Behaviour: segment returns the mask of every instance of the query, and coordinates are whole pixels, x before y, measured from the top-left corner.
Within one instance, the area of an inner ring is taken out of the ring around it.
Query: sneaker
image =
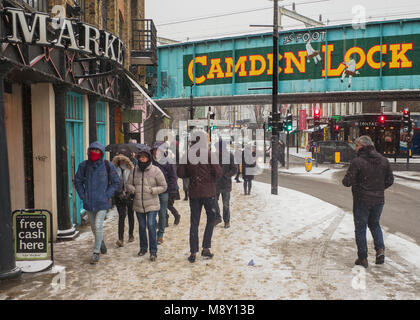
[[[158,245],[162,244],[163,242],[163,238],[162,237],[158,237],[157,240]]]
[[[364,267],[364,268],[368,268],[368,260],[366,259],[357,259],[355,262],[356,265],[360,265]]]
[[[384,250],[385,249],[378,249],[376,252],[376,259],[375,264],[384,264],[385,257]]]
[[[107,253],[107,249],[104,241],[102,240],[100,251],[102,254],[106,254]]]
[[[99,262],[100,258],[100,257],[99,253],[93,253],[92,258],[91,256],[90,264],[95,264]]]
[[[140,249],[139,254],[138,252],[138,256],[142,256],[146,254],[147,253],[147,249]]]
[[[215,226],[222,222],[222,219],[218,218],[217,217],[214,223],[214,227]]]
[[[210,252],[210,249],[207,248],[203,248],[201,255],[204,257],[206,257],[210,259],[215,255]]]
[[[192,254],[188,257],[188,261],[191,263],[194,263],[196,259],[196,254]]]
[[[132,235],[130,235],[128,241],[129,242],[134,242],[134,236]]]
[[[150,261],[156,261],[157,257],[157,254],[155,253],[151,253],[150,256]]]
[[[229,228],[230,226],[230,222],[225,222],[224,227],[225,228]]]
[[[174,225],[178,225],[180,221],[180,217],[181,217],[179,213],[175,215]]]
[[[122,240],[117,240],[116,245],[119,247],[123,247],[124,245],[124,241]]]

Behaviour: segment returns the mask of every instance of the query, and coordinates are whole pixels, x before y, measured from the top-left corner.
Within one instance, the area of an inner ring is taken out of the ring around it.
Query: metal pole
[[[0,267],[0,280],[14,278],[21,274],[20,268],[16,267],[13,244],[13,230],[11,204],[10,189],[10,181],[8,155],[7,139],[6,134],[4,91],[4,79],[6,74],[10,69],[10,67],[2,65],[0,68],[0,175],[1,179],[0,188]]]
[[[287,166],[286,168],[288,171],[289,167],[289,151],[290,139],[290,135],[288,130],[287,135],[287,139],[286,137],[287,141]]]
[[[300,140],[299,138],[300,134],[299,129],[299,105],[297,108],[297,121],[296,136],[297,140],[296,138],[296,151],[298,154],[299,150],[299,144]]]
[[[263,123],[264,137],[264,145],[263,143],[264,147],[264,165],[266,162],[266,144],[265,146],[266,138],[266,122]]]
[[[277,119],[276,114],[277,116],[278,82],[278,0],[274,0],[273,33],[273,75],[272,82],[273,80],[272,88],[273,86],[272,95],[272,111],[273,119]],[[271,194],[277,195],[278,193],[278,134],[276,125],[274,125],[272,131],[272,143],[271,180]]]

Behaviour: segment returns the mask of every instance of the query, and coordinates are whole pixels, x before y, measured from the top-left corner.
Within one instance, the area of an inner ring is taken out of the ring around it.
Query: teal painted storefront
[[[371,92],[420,90],[420,18],[368,23],[365,29],[344,25],[279,32],[279,94],[295,94]],[[172,99],[186,99],[190,97],[192,83],[194,98],[272,94],[268,89],[254,90],[256,88],[268,88],[272,86],[272,33],[217,39],[164,46],[158,49],[157,93],[155,98],[159,100]],[[357,65],[351,83],[348,73],[341,82],[344,70],[352,71],[351,67],[346,68],[344,62],[348,63],[352,54]],[[319,53],[319,61],[315,60],[313,55]]]
[[[79,165],[84,159],[85,148],[84,145],[84,113],[83,96],[73,92],[68,92],[66,98],[66,126],[67,148],[68,172],[69,195],[70,215],[72,224],[81,224],[81,211],[83,208],[83,204],[76,191],[74,181],[75,174]]]

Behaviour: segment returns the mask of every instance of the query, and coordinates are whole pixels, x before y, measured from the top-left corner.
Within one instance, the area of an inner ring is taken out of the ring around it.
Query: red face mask
[[[98,160],[102,157],[102,153],[98,153],[90,151],[89,152],[89,159],[94,162]]]

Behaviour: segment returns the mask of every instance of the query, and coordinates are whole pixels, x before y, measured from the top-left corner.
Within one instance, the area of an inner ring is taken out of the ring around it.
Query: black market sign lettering
[[[297,43],[298,42],[302,41],[306,43],[309,41],[316,41],[320,40],[324,41],[327,31],[313,31],[315,32],[296,33],[292,33],[283,37],[283,44],[287,44],[293,42],[293,41]]]
[[[7,26],[3,33],[6,32],[5,40],[12,43],[21,43],[38,45],[43,46],[53,46],[76,51],[87,54],[109,59],[123,66],[125,57],[125,45],[118,37],[104,30],[100,30],[93,26],[82,22],[75,22],[69,19],[63,18],[50,18],[49,14],[38,12],[31,14],[26,13],[22,10],[13,8],[5,8],[2,13]],[[58,28],[55,33],[47,31],[51,25],[57,25]]]
[[[313,49],[320,57],[320,62],[316,64],[312,60],[314,54],[310,54],[304,43],[283,45],[279,49],[279,80],[302,80],[340,77],[347,68],[348,63],[353,56],[355,63],[355,70],[347,73],[357,77],[379,76],[381,71],[382,76],[415,75],[420,75],[420,65],[415,62],[420,60],[420,33],[398,37],[385,37],[381,39],[377,38],[350,39],[338,41],[324,42],[312,42]],[[204,85],[233,83],[233,77],[235,83],[248,82],[271,81],[273,70],[273,56],[271,47],[235,50],[235,58],[231,51],[203,53],[194,55],[184,55],[184,86],[189,86],[194,83],[198,85]],[[305,39],[310,36],[303,34],[298,39]],[[290,34],[287,41],[292,42]]]
[[[18,211],[13,213],[13,217],[15,240],[15,256],[16,260],[38,260],[47,259],[49,254],[49,246],[48,246],[50,235],[50,223],[51,223],[49,214],[44,212],[38,211],[30,212]]]

